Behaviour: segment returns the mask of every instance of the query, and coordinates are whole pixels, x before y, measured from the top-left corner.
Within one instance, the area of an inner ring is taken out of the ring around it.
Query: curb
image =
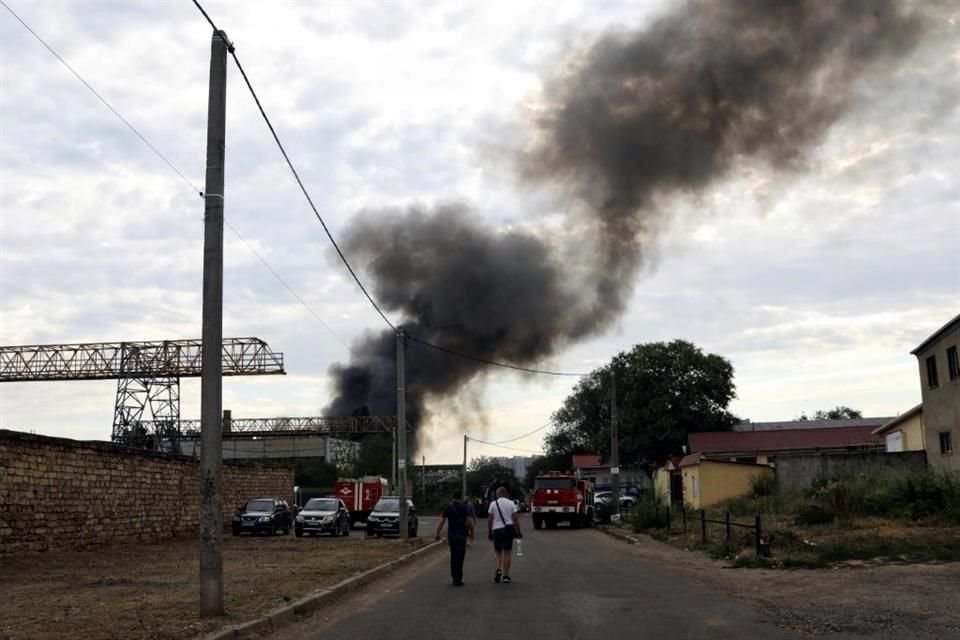
[[[231,626],[207,636],[204,640],[232,640],[238,638],[267,635],[293,623],[312,613],[324,605],[348,592],[364,586],[375,578],[400,566],[444,544],[442,541],[435,541],[407,554],[386,563],[352,576],[329,588],[311,594],[279,609],[274,610],[259,618],[240,624]]]
[[[598,529],[607,535],[631,544],[635,544],[641,542],[641,539],[612,527],[601,527]]]

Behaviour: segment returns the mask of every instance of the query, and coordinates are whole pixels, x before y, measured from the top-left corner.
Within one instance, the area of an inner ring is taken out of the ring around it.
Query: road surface
[[[683,639],[728,640],[736,638],[809,638],[773,624],[755,602],[731,595],[688,571],[674,570],[669,564],[629,553],[627,545],[593,530],[534,530],[525,517],[523,557],[515,558],[511,585],[493,583],[494,563],[491,545],[485,540],[477,540],[467,552],[464,587],[452,587],[449,575],[449,555],[445,549],[429,556],[420,565],[383,579],[276,636],[280,640],[433,639],[482,640],[587,639]],[[420,535],[431,537],[436,525],[436,518],[421,518]],[[831,633],[831,640],[847,637]],[[485,533],[486,520],[478,521]]]

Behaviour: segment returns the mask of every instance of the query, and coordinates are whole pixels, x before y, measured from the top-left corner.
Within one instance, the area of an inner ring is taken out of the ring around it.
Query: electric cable
[[[510,439],[489,443],[486,444],[498,445],[504,444],[516,441],[525,438],[546,428],[555,424],[555,421],[551,420],[551,421],[532,431],[528,433]]]
[[[289,169],[294,177],[307,202],[342,262],[365,297],[388,326],[395,332],[401,331],[387,316],[367,289],[346,257],[314,203],[304,183],[291,160],[237,55],[234,47],[230,45],[228,49],[257,107]],[[405,333],[408,339],[415,343],[455,356],[489,365],[535,374],[558,376],[582,377],[589,374],[582,373],[553,371],[520,366],[471,355],[438,345]],[[215,32],[223,33],[202,6],[198,0],[191,0]]]
[[[182,172],[84,78],[15,12],[4,1],[0,1],[5,9],[66,68],[125,125],[159,158],[194,191],[202,198],[204,192]],[[332,335],[350,352],[354,353],[350,346],[328,325],[252,246],[225,217],[224,223],[244,245],[262,264],[326,329]]]

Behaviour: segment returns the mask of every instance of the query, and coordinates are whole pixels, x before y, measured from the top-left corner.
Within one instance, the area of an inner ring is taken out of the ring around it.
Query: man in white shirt
[[[514,537],[522,538],[515,504],[507,498],[507,489],[501,486],[496,492],[497,498],[490,505],[488,509],[488,534],[494,545],[496,564],[495,583],[511,583],[510,572],[512,557],[512,542]]]

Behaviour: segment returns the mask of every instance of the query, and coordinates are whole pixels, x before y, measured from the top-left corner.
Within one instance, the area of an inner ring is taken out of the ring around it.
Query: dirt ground
[[[888,634],[903,638],[960,638],[960,563],[896,564],[851,563],[847,566],[825,569],[763,569],[731,568],[729,562],[712,560],[702,553],[682,550],[637,533],[637,544],[624,544],[625,552],[668,564],[677,570],[694,575],[706,583],[739,597],[760,604],[765,613],[778,625],[804,635],[819,636],[841,633],[850,634]]]
[[[158,640],[195,638],[228,625],[245,622],[351,576],[405,554],[427,543],[423,538],[411,541],[362,539],[362,532],[354,532],[350,538],[226,537],[224,550],[225,618],[201,620],[198,616],[199,547],[196,540],[179,539],[151,545],[122,545],[97,548],[91,551],[60,552],[0,558],[0,640],[27,640],[73,638],[96,640]]]

